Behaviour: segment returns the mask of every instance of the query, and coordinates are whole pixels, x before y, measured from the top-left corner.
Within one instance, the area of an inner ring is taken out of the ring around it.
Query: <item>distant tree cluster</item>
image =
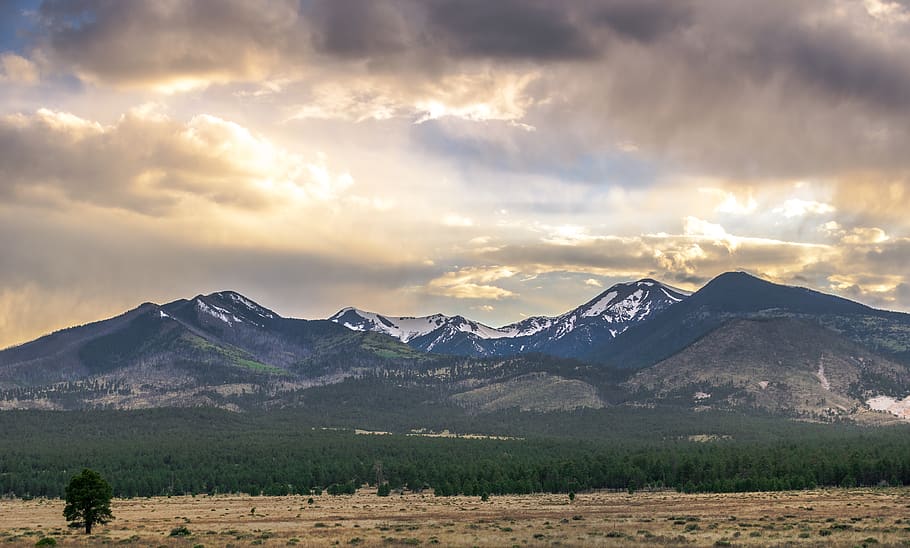
[[[601,488],[633,491],[651,488],[669,488],[688,492],[799,489],[820,486],[910,485],[910,431],[903,427],[876,430],[749,420],[735,416],[700,415],[701,426],[734,438],[702,443],[672,433],[684,423],[659,426],[661,434],[654,434],[656,416],[647,412],[626,414],[627,424],[615,427],[622,437],[607,434],[589,439],[531,436],[515,440],[430,438],[404,435],[364,436],[341,430],[325,430],[308,422],[313,410],[290,410],[259,414],[238,414],[201,409],[130,412],[0,412],[0,495],[65,497],[65,486],[74,472],[90,465],[108,480],[115,496],[126,497],[187,494],[244,493],[255,495],[314,494],[347,494],[366,484],[390,490],[433,490],[439,496],[550,492],[569,493]],[[546,415],[523,414],[524,420],[538,419],[542,431],[562,429],[564,435],[587,435],[586,424],[612,424],[609,412],[588,411],[580,414]],[[476,429],[495,427],[512,415],[473,418]],[[644,432],[637,439],[626,430]]]

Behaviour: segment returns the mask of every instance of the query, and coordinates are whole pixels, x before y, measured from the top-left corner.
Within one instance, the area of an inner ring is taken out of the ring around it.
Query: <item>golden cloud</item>
[[[42,109],[31,115],[17,114],[0,118],[0,139],[5,145],[0,155],[9,175],[0,184],[0,191],[20,197],[36,196],[43,188],[68,199],[156,214],[160,213],[191,197],[242,208],[261,208],[268,205],[317,203],[338,199],[354,181],[349,174],[330,171],[325,156],[316,153],[308,157],[282,148],[239,124],[209,114],[199,114],[184,122],[173,120],[153,105],[145,105],[125,113],[116,123],[107,126],[64,112]]]
[[[39,79],[39,70],[35,63],[26,58],[11,52],[5,52],[0,55],[0,82],[6,82],[22,84],[35,84]]]
[[[450,297],[458,299],[491,299],[496,300],[516,296],[516,293],[492,284],[495,281],[512,277],[518,273],[508,267],[498,266],[490,267],[468,267],[446,273],[430,281],[425,290],[431,294]]]

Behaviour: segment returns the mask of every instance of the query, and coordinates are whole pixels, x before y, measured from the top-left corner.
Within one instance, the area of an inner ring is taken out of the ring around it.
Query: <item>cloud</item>
[[[24,201],[58,202],[62,200],[77,200],[102,206],[128,209],[147,214],[159,214],[192,197],[216,203],[245,208],[259,208],[289,200],[300,203],[334,200],[354,183],[350,175],[332,173],[318,154],[309,159],[277,146],[241,125],[207,114],[196,115],[186,122],[176,121],[163,114],[153,104],[127,111],[115,124],[107,126],[66,112],[42,109],[33,114],[17,114],[0,118],[0,155],[7,174],[0,183],[0,193]]]
[[[158,3],[108,2],[101,0],[87,0],[82,2],[45,1],[39,8],[39,19],[44,32],[36,45],[59,70],[72,72],[85,81],[131,87],[148,86],[164,91],[183,91],[216,83],[253,80],[263,77],[280,65],[281,50],[295,45],[285,43],[297,24],[297,3],[289,0],[229,0],[216,2],[180,0]]]
[[[869,14],[876,19],[890,23],[905,23],[910,22],[910,9],[904,4],[898,1],[886,0],[863,0],[864,6]]]
[[[31,44],[52,69],[97,85],[128,86],[172,92],[208,86],[265,81],[286,82],[268,92],[297,107],[291,115],[304,119],[386,120],[403,116],[425,121],[451,116],[469,120],[506,120],[522,128],[538,128],[550,152],[613,149],[616,143],[633,143],[639,157],[659,156],[698,169],[752,177],[834,173],[845,170],[906,168],[904,144],[910,137],[910,72],[903,60],[910,56],[910,45],[898,20],[907,10],[902,4],[881,0],[847,3],[769,1],[758,15],[743,1],[673,2],[610,0],[601,2],[489,1],[375,2],[228,0],[222,2],[178,0],[162,3],[83,1],[79,3],[52,1],[42,3]]]
[[[430,281],[424,289],[431,294],[445,296],[460,299],[489,299],[496,300],[517,295],[513,292],[495,285],[491,282],[513,277],[517,273],[507,267],[494,266],[490,267],[467,267],[454,271],[448,272]]]
[[[841,241],[846,244],[875,244],[887,241],[889,237],[882,229],[875,227],[855,227],[842,237]]]
[[[28,84],[35,84],[39,79],[39,71],[36,65],[28,59],[11,52],[3,52],[0,56],[0,82],[6,82]]]
[[[446,226],[453,227],[459,227],[464,228],[473,226],[474,224],[473,220],[470,218],[456,214],[446,214],[442,219],[442,224]]]
[[[588,228],[578,225],[563,225],[559,226],[542,226],[541,229],[547,232],[547,236],[540,240],[546,243],[556,245],[574,246],[601,239],[601,237],[590,234]]]
[[[584,281],[585,285],[593,287],[602,287],[602,283],[601,282],[597,280],[592,278],[589,278]]]
[[[450,117],[474,121],[502,121],[511,122],[527,130],[534,129],[519,122],[534,103],[526,88],[541,76],[535,71],[525,73],[517,72],[480,70],[473,72],[450,75],[401,87],[380,78],[358,77],[345,82],[331,82],[317,85],[311,90],[309,100],[294,107],[294,113],[288,120],[335,119],[356,122],[388,120],[394,118],[410,119],[417,124]]]
[[[428,3],[428,23],[436,38],[437,44],[451,54],[472,57],[484,57],[543,60],[588,58],[596,54],[597,49],[578,21],[572,20],[576,13],[545,1],[502,0],[495,2],[480,0],[457,1],[453,0],[442,0]]]
[[[758,207],[758,203],[754,198],[750,191],[741,203],[739,196],[735,193],[718,188],[706,187],[701,187],[697,189],[699,193],[715,197],[720,200],[714,210],[721,213],[726,213],[738,215],[747,215],[755,212]]]
[[[794,199],[788,199],[779,207],[774,209],[773,211],[788,218],[797,217],[802,217],[808,215],[820,215],[835,212],[836,208],[829,204],[810,200]]]

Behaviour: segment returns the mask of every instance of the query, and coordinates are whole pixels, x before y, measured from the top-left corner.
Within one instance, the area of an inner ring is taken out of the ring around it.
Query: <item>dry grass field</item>
[[[62,500],[0,500],[0,546],[34,546],[43,536],[55,537],[58,546],[107,545],[164,546],[364,546],[429,545],[452,546],[620,546],[641,545],[742,546],[910,546],[910,489],[858,489],[768,493],[690,495],[667,492],[626,494],[604,492],[579,494],[572,503],[566,495],[502,496],[483,502],[477,497],[437,497],[427,494],[393,495],[387,498],[376,497],[375,491],[363,490],[354,496],[285,497],[209,496],[116,500],[112,506],[116,521],[98,528],[91,538],[67,527],[62,516]]]

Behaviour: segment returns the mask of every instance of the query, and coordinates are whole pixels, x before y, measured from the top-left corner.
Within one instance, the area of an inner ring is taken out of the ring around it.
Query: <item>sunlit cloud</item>
[[[150,103],[128,111],[110,126],[65,112],[41,108],[33,114],[14,114],[0,119],[0,141],[8,144],[0,155],[7,167],[7,177],[0,185],[0,191],[23,198],[43,189],[51,189],[69,199],[157,214],[177,205],[185,196],[196,196],[215,202],[241,207],[260,208],[272,203],[327,201],[337,198],[354,183],[350,174],[330,171],[325,156],[317,153],[308,158],[278,146],[238,124],[209,114],[199,114],[184,122],[172,119]]]
[[[874,18],[890,23],[903,23],[910,22],[910,11],[905,4],[897,1],[889,0],[863,0],[863,4],[867,12]]]
[[[35,63],[26,58],[11,52],[0,53],[0,82],[4,82],[24,84],[35,84],[39,79],[39,70]]]
[[[875,227],[855,227],[842,237],[842,242],[846,244],[875,244],[887,241],[889,237],[882,229]]]
[[[489,299],[496,300],[517,295],[513,292],[493,284],[495,282],[512,277],[518,273],[508,267],[495,266],[493,267],[469,267],[445,273],[441,276],[430,281],[426,288],[429,293],[459,299]]]
[[[707,187],[702,187],[698,189],[700,193],[713,196],[721,201],[715,206],[715,211],[722,213],[727,213],[739,215],[746,215],[755,212],[758,207],[758,203],[750,192],[742,199],[734,193],[717,188]]]
[[[820,215],[835,212],[836,208],[830,204],[810,200],[794,199],[787,199],[780,207],[774,209],[774,212],[782,215],[787,218],[798,217],[802,217],[808,215]]]

